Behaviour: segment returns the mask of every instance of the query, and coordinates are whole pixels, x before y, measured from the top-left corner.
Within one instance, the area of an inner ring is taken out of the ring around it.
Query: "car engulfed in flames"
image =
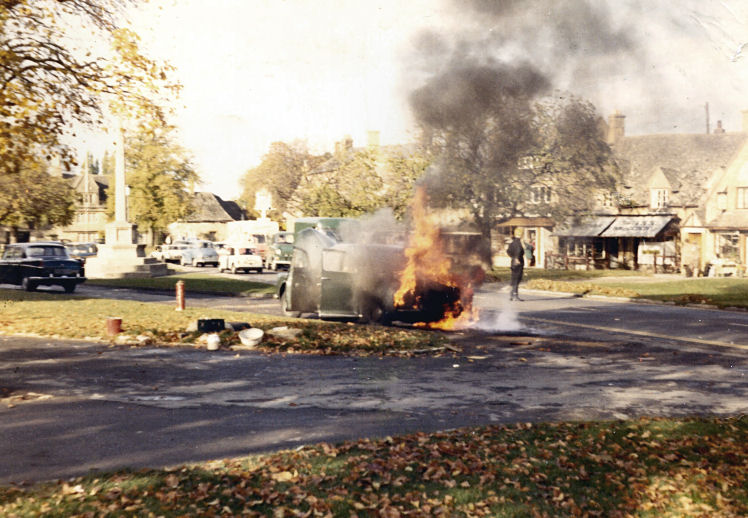
[[[470,251],[465,251],[461,264],[455,265],[452,258],[445,251],[445,246],[439,226],[432,221],[427,210],[428,199],[424,189],[418,189],[411,205],[414,228],[409,237],[408,244],[405,249],[406,265],[399,273],[399,286],[394,295],[394,306],[400,308],[427,306],[433,316],[441,314],[440,318],[435,318],[419,322],[429,327],[448,330],[462,328],[477,320],[478,314],[473,305],[474,290],[484,279],[484,270],[473,262]]]
[[[409,236],[407,245],[339,242],[326,234],[310,228],[298,232],[289,273],[279,275],[277,292],[284,314],[291,317],[311,312],[324,319],[356,320],[386,324],[400,322],[441,329],[457,329],[476,318],[472,305],[474,285],[482,278],[482,272],[472,268],[455,269],[450,258],[443,251],[438,232],[416,213],[416,228]]]

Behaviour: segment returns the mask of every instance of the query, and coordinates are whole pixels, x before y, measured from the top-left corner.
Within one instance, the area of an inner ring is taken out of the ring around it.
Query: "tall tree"
[[[72,122],[94,126],[102,121],[102,115],[110,109],[122,115],[139,115],[148,120],[163,118],[162,102],[165,96],[178,90],[178,85],[169,82],[167,76],[171,68],[148,59],[139,49],[137,34],[118,27],[125,6],[138,4],[140,0],[5,0],[0,3],[0,119],[1,123],[0,140],[0,173],[8,155],[35,148],[47,155],[58,154],[67,169],[74,159],[60,138],[73,127]],[[74,26],[82,26],[87,30],[92,41],[111,42],[112,49],[104,55],[93,55],[90,49],[81,49],[65,34]]]
[[[239,201],[248,213],[257,215],[254,210],[256,193],[265,188],[272,196],[273,209],[269,215],[274,218],[279,218],[286,209],[304,175],[320,161],[309,153],[304,142],[298,141],[293,143],[273,142],[258,166],[247,171],[241,179],[242,191]]]
[[[402,217],[405,213],[412,197],[415,183],[425,170],[428,162],[423,155],[410,155],[386,152],[376,149],[367,149],[354,152],[348,157],[341,159],[337,167],[318,180],[314,179],[300,191],[301,205],[307,214],[325,217],[355,217],[373,213],[382,208],[391,208],[396,217]]]
[[[105,150],[104,155],[101,162],[101,169],[100,174],[113,177],[115,170],[115,154],[110,154],[108,150]]]
[[[11,228],[11,242],[17,242],[19,229],[39,229],[47,226],[68,225],[74,219],[77,196],[73,188],[61,177],[49,175],[46,169],[46,163],[33,156],[28,156],[25,160],[5,165],[5,171],[0,177],[0,224]]]
[[[171,223],[186,217],[192,209],[189,187],[199,180],[188,153],[175,142],[172,127],[152,128],[143,128],[136,134],[126,139],[126,182],[130,189],[128,197],[128,219],[143,228],[151,231],[152,240]],[[110,191],[108,197],[108,212],[112,215],[115,195],[114,186],[110,184]]]
[[[162,124],[166,115],[163,108],[165,97],[178,91],[180,87],[167,79],[172,68],[147,58],[140,50],[137,34],[117,26],[123,19],[124,7],[136,5],[141,0],[1,0],[0,5],[0,177],[7,186],[19,181],[27,200],[45,199],[55,194],[48,191],[45,181],[30,182],[20,176],[31,171],[23,164],[34,163],[33,171],[42,166],[43,159],[59,162],[62,168],[70,171],[75,164],[74,154],[64,142],[64,136],[74,131],[77,125],[101,127],[109,112],[121,118],[137,118],[141,125]],[[18,219],[38,225],[43,221],[60,221],[52,205],[27,203],[19,211],[28,211],[28,217]],[[111,43],[111,50],[99,52],[96,44],[87,49],[65,35],[74,27],[83,27],[90,41]],[[15,202],[10,189],[1,189],[0,205],[10,206]],[[48,215],[38,215],[39,207],[48,207]],[[57,185],[59,180],[50,180],[49,185]]]
[[[436,160],[425,179],[432,205],[468,209],[486,237],[499,221],[514,216],[554,215],[560,217],[586,210],[597,189],[610,187],[615,180],[610,151],[600,131],[599,118],[590,104],[572,97],[557,97],[540,102],[549,87],[547,80],[531,66],[492,63],[481,65],[464,61],[435,78],[412,94],[411,102],[426,143]]]

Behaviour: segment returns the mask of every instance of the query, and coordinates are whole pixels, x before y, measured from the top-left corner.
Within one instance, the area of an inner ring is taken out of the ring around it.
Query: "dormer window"
[[[653,209],[661,209],[667,207],[668,203],[669,193],[668,189],[651,189],[651,198],[650,207]]]

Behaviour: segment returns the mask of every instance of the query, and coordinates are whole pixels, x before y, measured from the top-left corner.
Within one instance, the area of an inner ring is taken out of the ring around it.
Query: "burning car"
[[[397,292],[402,291],[402,273],[407,270],[408,259],[405,248],[398,245],[343,243],[322,232],[309,228],[298,233],[289,272],[279,276],[277,292],[284,313],[288,316],[299,316],[303,313],[315,313],[322,319],[358,320],[364,322],[390,323],[396,321],[411,323],[435,323],[449,316],[457,316],[464,310],[460,287],[455,284],[436,282],[427,275],[417,275],[413,288],[396,297]]]

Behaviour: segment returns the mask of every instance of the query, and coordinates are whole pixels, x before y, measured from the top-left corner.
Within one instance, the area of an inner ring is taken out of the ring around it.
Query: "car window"
[[[26,253],[27,257],[40,257],[44,256],[59,257],[66,257],[67,255],[66,251],[64,247],[50,246],[31,246],[26,249]]]
[[[3,257],[5,259],[17,259],[21,257],[22,255],[22,251],[20,248],[16,247],[10,247],[5,250]]]
[[[324,250],[322,258],[324,271],[333,272],[346,272],[350,273],[353,271],[350,256],[344,252],[339,250]]]

